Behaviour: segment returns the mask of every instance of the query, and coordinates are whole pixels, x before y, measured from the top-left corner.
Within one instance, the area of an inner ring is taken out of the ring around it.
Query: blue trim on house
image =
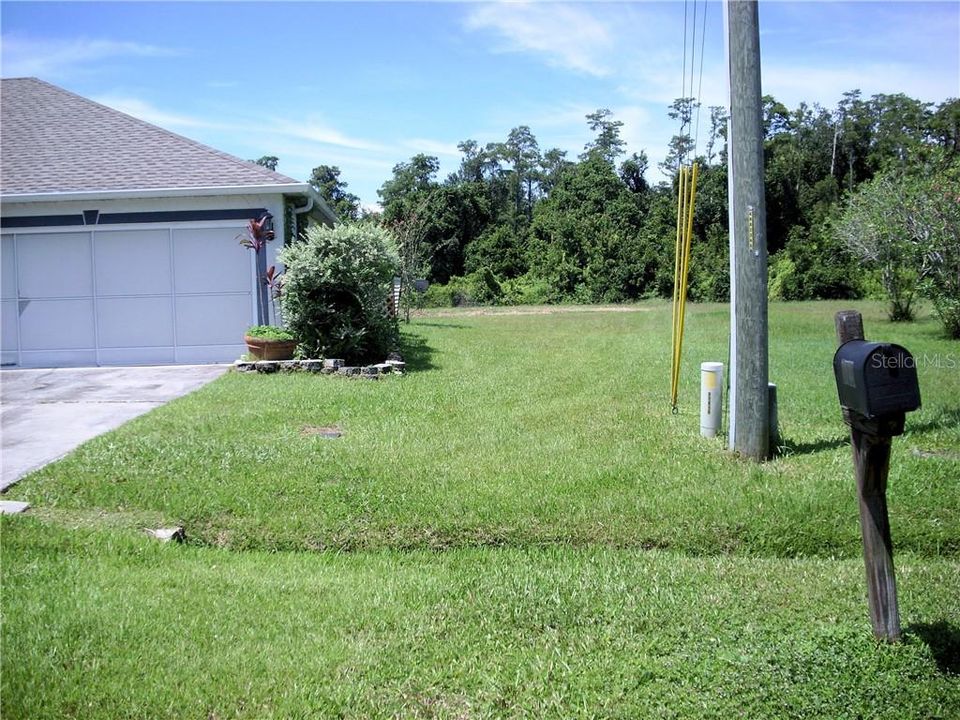
[[[83,225],[83,216],[78,214],[76,215],[55,215],[0,218],[0,228],[22,228],[45,227],[57,227]]]
[[[88,210],[72,215],[51,215],[8,217],[0,217],[0,228],[5,229],[78,226],[95,225],[136,224],[258,219],[268,212],[265,208],[246,209],[195,210],[112,213],[101,213],[96,210]]]

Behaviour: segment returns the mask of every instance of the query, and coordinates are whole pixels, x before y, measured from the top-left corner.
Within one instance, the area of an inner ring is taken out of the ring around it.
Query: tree
[[[873,96],[870,101],[870,106],[874,116],[874,129],[871,147],[867,161],[870,171],[874,173],[897,168],[903,170],[922,160],[929,145],[927,140],[932,115],[930,103],[922,103],[903,94],[887,95],[879,94]]]
[[[541,158],[540,175],[540,183],[541,191],[544,195],[548,195],[557,182],[562,173],[572,167],[574,163],[566,159],[567,153],[556,148],[552,148],[544,153]]]
[[[913,200],[907,228],[908,236],[918,245],[921,255],[920,273],[925,279],[920,289],[932,302],[948,335],[954,339],[960,339],[960,160],[954,159],[951,164],[936,172],[919,175],[912,181],[915,186],[906,192]]]
[[[664,160],[659,166],[665,174],[672,176],[678,173],[681,166],[687,162],[688,158],[693,153],[695,144],[690,134],[693,113],[699,105],[694,98],[690,97],[676,98],[671,105],[668,115],[671,119],[680,121],[680,132],[671,138],[668,148],[668,152]]]
[[[640,231],[643,215],[637,197],[627,189],[603,154],[594,152],[561,175],[549,196],[536,206],[531,239],[531,270],[549,282],[555,300],[574,299],[583,302],[615,302],[639,297],[653,276],[649,258],[640,245]]]
[[[420,206],[414,209],[404,217],[395,219],[388,228],[396,240],[399,260],[399,271],[401,279],[401,308],[405,311],[407,323],[409,322],[412,296],[414,291],[414,284],[417,280],[426,278],[429,271],[429,247],[426,242],[427,226],[424,220],[426,214],[429,197],[426,197]]]
[[[339,179],[341,172],[337,166],[319,165],[313,169],[309,181],[311,185],[331,208],[342,221],[358,220],[360,216],[360,202],[357,196],[346,191],[347,183]]]
[[[250,161],[256,164],[267,168],[272,171],[276,171],[278,162],[279,161],[277,156],[263,156],[258,159]]]
[[[837,227],[838,234],[859,258],[880,270],[882,283],[891,303],[890,318],[894,320],[912,320],[911,302],[917,290],[931,300],[949,335],[960,340],[960,161],[955,160],[943,166],[929,166],[911,174],[887,173],[864,185],[850,200]]]
[[[385,182],[378,191],[384,210],[384,218],[387,224],[404,217],[422,202],[423,196],[438,186],[435,177],[439,169],[439,161],[436,157],[418,153],[408,162],[399,163],[393,167],[393,177]]]
[[[539,147],[535,137],[528,126],[523,125],[511,130],[506,142],[503,146],[506,159],[512,164],[515,204],[517,216],[522,212],[526,215],[528,220],[532,218],[534,199],[534,186],[537,180],[537,172],[541,159]]]
[[[929,122],[932,135],[941,148],[947,152],[948,158],[960,153],[960,99],[952,98],[942,103],[932,115]]]
[[[918,248],[905,233],[909,220],[911,202],[903,195],[903,183],[893,175],[886,175],[867,183],[850,199],[835,229],[838,237],[854,255],[870,268],[878,271],[883,289],[889,302],[888,316],[891,321],[910,321],[914,316],[912,305],[918,285],[923,278],[918,271],[921,263]]]
[[[644,176],[648,168],[649,161],[645,152],[641,151],[640,153],[634,153],[621,163],[619,171],[620,178],[629,190],[636,194],[643,194],[648,190],[649,186]]]
[[[727,126],[728,114],[725,107],[721,106],[710,106],[710,128],[708,140],[706,148],[706,159],[708,164],[712,164],[718,153],[714,151],[719,140],[723,140],[723,147],[719,150],[719,161],[725,164],[727,160],[726,139],[727,141]]]
[[[609,109],[601,108],[586,116],[590,130],[596,133],[596,139],[586,144],[584,153],[580,156],[581,160],[587,160],[593,155],[597,155],[612,166],[618,157],[624,153],[626,144],[619,134],[623,125],[622,121],[611,119],[612,113]]]

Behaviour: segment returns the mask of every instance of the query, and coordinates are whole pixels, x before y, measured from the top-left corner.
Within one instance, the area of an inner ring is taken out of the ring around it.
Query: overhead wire
[[[697,95],[696,126],[694,136],[694,157],[697,157],[698,148],[700,121],[700,112],[702,104],[702,93],[703,71],[705,40],[706,32],[707,0],[704,0],[704,6],[702,20],[700,63]]]

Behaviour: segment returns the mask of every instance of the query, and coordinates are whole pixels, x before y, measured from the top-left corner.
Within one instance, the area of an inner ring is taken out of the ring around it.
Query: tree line
[[[696,158],[693,138],[683,130],[671,139],[661,171],[669,179],[652,185],[647,179],[649,161],[645,151],[628,153],[620,121],[606,108],[585,116],[593,137],[575,159],[557,148],[542,149],[529,126],[514,127],[504,141],[481,145],[470,138],[457,145],[462,155],[458,170],[440,179],[438,158],[420,153],[397,165],[379,190],[382,212],[364,215],[336,167],[318,166],[310,181],[344,220],[378,223],[391,230],[398,240],[405,276],[429,279],[434,302],[621,302],[672,294],[678,167],[695,159],[700,163],[689,291],[692,300],[723,301],[729,297],[726,118],[723,107],[710,107],[707,140]],[[803,103],[792,110],[768,95],[763,103],[765,181],[771,298],[789,300],[889,296],[891,287],[884,275],[899,262],[917,266],[897,281],[923,290],[925,279],[937,278],[937,255],[943,256],[939,273],[949,278],[960,251],[960,233],[953,218],[959,199],[960,99],[934,105],[901,94],[864,96],[857,90],[845,93],[835,109]],[[899,251],[883,253],[860,242],[868,223],[884,220],[882,207],[906,187],[919,199],[924,181],[944,200],[923,229],[905,208],[898,219],[913,226]],[[693,98],[678,98],[668,110],[685,130],[698,107]],[[857,206],[859,196],[889,190],[873,216]],[[943,248],[921,247],[932,231]]]

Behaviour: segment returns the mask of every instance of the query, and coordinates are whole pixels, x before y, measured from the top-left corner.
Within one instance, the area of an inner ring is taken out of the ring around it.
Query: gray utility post
[[[727,30],[727,55],[729,71],[729,214],[731,281],[731,331],[729,448],[758,462],[766,459],[770,452],[768,382],[767,255],[765,206],[763,176],[763,139],[758,10],[756,0],[728,0],[724,5]]]

